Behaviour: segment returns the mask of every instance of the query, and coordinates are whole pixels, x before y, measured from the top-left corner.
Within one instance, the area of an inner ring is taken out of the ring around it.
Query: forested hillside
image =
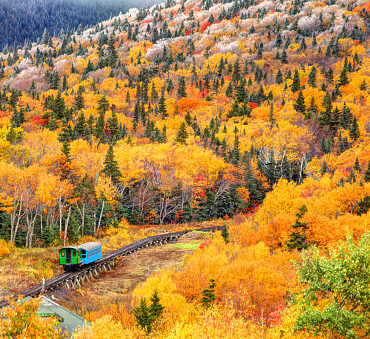
[[[112,312],[113,319],[101,320],[96,314],[96,332],[114,320],[114,331],[135,336],[130,330],[135,323],[130,307],[137,306],[142,295],[149,300],[156,287],[165,306],[165,316],[153,331],[161,338],[183,338],[188,333],[201,333],[199,337],[252,337],[288,335],[304,337],[305,333],[355,338],[368,335],[368,282],[369,259],[367,250],[370,200],[370,112],[367,100],[369,93],[369,3],[365,0],[344,0],[310,1],[200,0],[168,1],[164,4],[129,12],[72,34],[62,33],[56,37],[44,34],[39,44],[29,42],[21,49],[11,49],[0,55],[0,171],[1,235],[5,248],[14,245],[30,247],[72,243],[112,232],[127,232],[131,225],[182,224],[215,220],[228,226],[228,232],[201,246],[177,273],[167,269],[134,290],[135,298],[125,306],[127,319]],[[349,284],[336,275],[335,263],[352,273]],[[351,235],[346,248],[339,254],[328,248],[337,248]],[[310,280],[312,275],[322,279],[322,286]],[[338,325],[331,314],[339,314],[343,322]],[[347,295],[356,281],[357,294]],[[299,260],[302,250],[300,265],[292,267],[292,259]],[[138,329],[151,332],[153,328],[141,325]],[[297,303],[282,312],[293,299]]]
[[[67,32],[77,29],[82,32],[83,27],[94,25],[113,16],[117,15],[121,12],[125,12],[130,8],[153,4],[159,2],[151,0],[106,0],[102,1],[98,0],[91,1],[85,0],[0,0],[0,50],[8,45],[22,45],[28,40],[35,41],[40,38],[45,29],[55,34],[59,34],[61,30]]]

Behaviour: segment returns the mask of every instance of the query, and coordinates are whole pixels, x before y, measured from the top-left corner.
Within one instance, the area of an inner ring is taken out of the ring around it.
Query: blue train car
[[[80,262],[83,264],[88,264],[102,258],[102,244],[98,242],[89,242],[83,244],[79,246],[78,247],[80,251]]]

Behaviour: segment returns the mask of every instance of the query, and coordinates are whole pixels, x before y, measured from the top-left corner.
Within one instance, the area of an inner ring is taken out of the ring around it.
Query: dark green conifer
[[[296,101],[294,105],[295,110],[303,114],[305,114],[306,109],[305,102],[305,101],[302,90],[300,90],[297,97]]]
[[[122,175],[119,169],[117,161],[115,159],[113,146],[110,145],[105,158],[104,163],[104,167],[102,171],[104,174],[111,178],[112,182],[115,184],[119,183],[119,181]]]
[[[366,182],[370,182],[370,160],[368,163],[368,167],[366,171],[365,170],[364,181]]]
[[[203,296],[201,300],[201,303],[203,307],[208,308],[212,306],[215,300],[215,288],[216,284],[214,279],[210,279],[210,284],[209,288],[203,290],[202,294]]]
[[[295,70],[293,78],[293,82],[291,86],[291,89],[293,93],[294,93],[300,90],[300,79],[298,70]]]
[[[292,225],[292,229],[293,227],[295,231],[294,231],[290,234],[290,238],[288,242],[287,243],[287,247],[290,249],[297,249],[300,251],[309,247],[309,243],[307,241],[307,236],[305,232],[309,228],[308,224],[302,221],[302,219],[304,215],[307,211],[307,207],[304,205],[299,208],[299,212],[296,215],[296,221],[294,225]]]
[[[184,122],[182,122],[180,126],[180,128],[177,134],[177,136],[175,140],[176,141],[179,143],[184,144],[186,143],[186,139],[188,138],[188,133],[186,127],[186,123]]]

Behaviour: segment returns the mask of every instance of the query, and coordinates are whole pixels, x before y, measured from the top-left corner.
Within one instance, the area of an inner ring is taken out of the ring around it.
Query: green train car
[[[102,244],[98,242],[90,242],[77,246],[70,246],[59,249],[59,264],[62,265],[65,271],[71,271],[75,270],[84,265],[89,264],[97,260],[102,258]]]

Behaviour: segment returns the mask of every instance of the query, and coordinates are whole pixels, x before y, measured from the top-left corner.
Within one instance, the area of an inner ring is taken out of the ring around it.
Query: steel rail
[[[223,230],[226,226],[217,226],[213,227],[208,227],[204,228],[165,233],[138,240],[121,248],[107,253],[100,259],[90,264],[82,266],[77,272],[65,272],[54,277],[48,280],[43,284],[38,284],[20,292],[12,296],[12,299],[17,300],[19,296],[28,297],[34,297],[46,292],[57,289],[62,285],[66,284],[68,288],[70,282],[72,286],[78,284],[86,278],[89,280],[89,275],[92,277],[98,275],[98,271],[107,270],[107,265],[109,269],[117,262],[117,259],[124,257],[147,247],[164,244],[170,241],[175,241],[182,236],[188,233],[196,231],[205,232],[214,232],[219,230]],[[9,300],[2,300],[0,303],[0,308],[2,308],[9,305]]]

